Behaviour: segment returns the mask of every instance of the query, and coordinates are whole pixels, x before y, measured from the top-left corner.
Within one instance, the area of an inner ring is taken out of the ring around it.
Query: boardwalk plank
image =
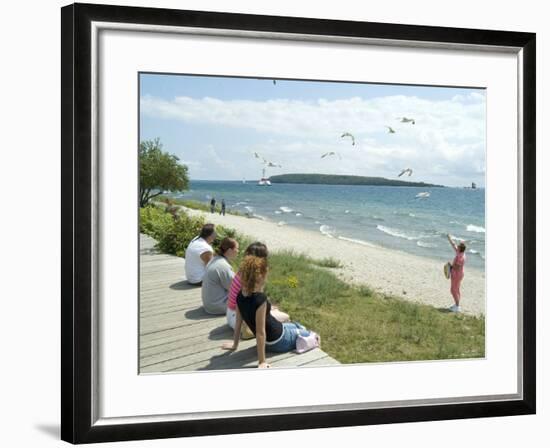
[[[208,359],[200,361],[173,369],[173,371],[196,370],[216,370],[242,368],[257,368],[258,364],[255,340],[250,340],[240,344],[238,350],[234,352],[220,352]],[[266,353],[266,361],[271,364],[275,361],[297,356],[291,353],[274,354]]]
[[[171,285],[167,286],[159,287],[157,285],[156,289],[149,289],[140,292],[143,297],[143,301],[149,304],[160,301],[160,302],[172,299],[191,300],[196,298],[200,299],[201,295],[200,290],[198,291],[182,289],[177,285]]]
[[[164,291],[157,294],[148,294],[147,297],[142,299],[140,309],[144,310],[148,309],[151,310],[179,304],[186,305],[200,304],[200,297],[190,295],[190,294],[173,293]]]
[[[206,337],[218,338],[222,341],[228,340],[232,340],[232,331],[230,331],[229,327],[221,327],[216,324],[210,326],[202,325],[195,330],[194,334],[182,334],[180,328],[153,335],[157,337],[146,336],[140,338],[140,348],[144,355],[149,355],[163,351],[166,345],[182,343],[191,338],[194,338],[199,336]]]
[[[203,342],[208,339],[209,340],[216,343],[218,347],[224,342],[232,339],[232,330],[228,327],[219,327],[211,328],[202,325],[197,331],[194,336],[188,337],[181,337],[148,347],[142,347],[140,351],[140,359],[145,360],[145,358],[149,358],[166,353],[172,352],[174,353],[182,348],[186,348]]]
[[[319,359],[327,357],[326,353],[319,349],[315,349],[309,351],[305,353],[299,354],[293,357],[280,360],[274,361],[273,367],[281,367],[298,366],[312,362]]]
[[[187,303],[175,302],[161,306],[159,305],[153,307],[145,308],[140,309],[140,315],[142,319],[149,317],[154,317],[155,315],[162,314],[174,313],[176,314],[180,313],[184,314],[198,307],[198,303]]]
[[[331,366],[337,365],[341,364],[329,356],[325,356],[327,357],[320,358],[316,360],[303,364],[304,367],[314,367]]]

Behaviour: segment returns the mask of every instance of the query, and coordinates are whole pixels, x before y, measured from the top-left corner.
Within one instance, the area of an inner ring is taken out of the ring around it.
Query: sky
[[[266,176],[290,173],[312,173],[374,176],[454,186],[485,185],[486,111],[486,95],[483,89],[373,84],[342,82],[246,78],[141,73],[140,78],[140,141],[159,138],[165,151],[175,155],[188,166],[190,179],[213,180],[255,180],[261,177],[264,164],[261,158],[280,166],[266,168]],[[405,168],[412,168],[412,175],[398,178],[398,174]],[[415,124],[401,122],[401,117],[414,118]],[[355,146],[349,137],[341,137],[346,131],[355,137]],[[330,151],[336,154],[321,157]],[[396,132],[390,134],[388,126]]]

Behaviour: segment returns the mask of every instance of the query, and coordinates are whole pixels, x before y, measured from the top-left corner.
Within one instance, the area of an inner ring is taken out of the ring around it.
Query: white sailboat
[[[259,180],[257,185],[260,186],[271,186],[271,182],[270,182],[269,178],[266,177],[265,172],[265,166],[262,171],[262,178]]]

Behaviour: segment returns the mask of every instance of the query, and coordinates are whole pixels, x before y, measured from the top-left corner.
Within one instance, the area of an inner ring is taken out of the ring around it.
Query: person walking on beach
[[[223,198],[221,202],[221,206],[220,215],[221,215],[225,216],[226,208],[225,200]]]
[[[311,333],[299,323],[281,323],[271,315],[271,304],[264,292],[268,269],[267,259],[248,255],[244,258],[240,267],[243,288],[237,297],[237,314],[233,342],[227,342],[222,345],[222,349],[234,351],[239,346],[241,326],[243,321],[249,326],[256,339],[258,362],[258,368],[267,368],[272,367],[266,361],[266,350],[279,353],[287,352],[296,349],[296,341],[299,335],[306,337]]]
[[[202,228],[200,234],[190,242],[185,252],[185,274],[188,283],[194,286],[201,286],[202,284],[203,277],[206,271],[206,266],[212,258],[214,251],[211,245],[216,237],[215,228],[214,224],[205,224]]]
[[[215,209],[216,201],[214,197],[213,196],[210,202],[210,209],[211,213],[214,213]]]
[[[227,324],[233,329],[235,330],[237,310],[237,297],[242,288],[241,275],[240,270],[234,277],[231,284],[228,296],[226,316]],[[267,259],[268,255],[268,248],[264,243],[258,242],[254,242],[248,246],[245,251],[245,256],[249,256],[249,255]],[[283,323],[290,320],[289,315],[281,311],[273,305],[271,308],[271,314],[279,321]]]
[[[229,262],[238,256],[239,244],[234,238],[225,237],[221,242],[216,255],[207,265],[205,274],[203,278],[201,296],[204,309],[207,313],[221,315],[226,314],[228,295],[234,275],[235,275]]]
[[[461,298],[460,287],[464,274],[464,265],[466,258],[465,254],[466,246],[463,241],[456,245],[449,234],[447,236],[448,240],[455,252],[455,257],[452,263],[451,272],[451,287],[450,291],[455,303],[450,308],[450,312],[460,312],[460,302]]]

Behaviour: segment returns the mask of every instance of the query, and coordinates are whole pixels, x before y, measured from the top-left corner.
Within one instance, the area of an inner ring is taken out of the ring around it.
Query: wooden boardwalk
[[[202,307],[200,287],[194,287],[187,284],[184,277],[184,259],[170,255],[158,253],[154,248],[155,240],[145,235],[140,235],[140,374],[165,372],[249,368],[257,367],[257,359],[255,339],[240,342],[238,350],[232,353],[221,349],[222,342],[232,340],[233,332],[226,322],[225,316],[213,316],[206,313]],[[320,349],[315,349],[300,355],[293,353],[273,354],[267,353],[267,360],[273,367],[320,366],[340,364]]]

